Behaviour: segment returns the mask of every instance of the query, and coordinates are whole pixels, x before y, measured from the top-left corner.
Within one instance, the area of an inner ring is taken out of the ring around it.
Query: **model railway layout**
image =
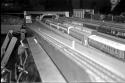
[[[110,16],[98,15],[94,14],[92,9],[92,14],[84,14],[81,9],[77,11],[77,9],[72,13],[74,13],[72,17],[69,16],[69,12],[45,12],[33,11],[35,12],[29,11],[26,15],[26,10],[24,13],[24,22],[21,26],[19,31],[14,31],[10,30],[7,34],[3,44],[1,48],[1,73],[2,77],[1,78],[2,82],[8,82],[6,83],[14,82],[18,83],[24,81],[28,81],[27,79],[33,80],[29,77],[36,75],[38,80],[43,82],[60,81],[60,79],[66,83],[87,80],[82,76],[85,76],[88,81],[88,77],[91,81],[108,81],[115,82],[124,81],[125,75],[124,77],[125,71],[125,43],[125,16]],[[30,62],[31,57],[33,61],[34,61],[32,65],[35,64],[34,67],[28,67]],[[43,16],[49,16],[52,18],[46,18]],[[12,65],[12,69],[8,68]],[[27,70],[31,68],[32,71]],[[35,14],[38,15],[39,16],[35,16]],[[10,63],[12,60],[12,64]]]
[[[97,24],[93,23],[93,21],[91,22],[92,21],[88,22],[85,22],[85,20],[82,22],[78,22],[80,21],[73,20],[73,18],[61,18],[59,19],[48,19],[44,20],[45,23],[50,26],[54,28],[64,32],[65,33],[66,33],[82,42],[82,43],[86,45],[88,44],[88,45],[96,48],[102,51],[118,58],[122,60],[125,60],[125,42],[124,40],[125,36],[125,32],[124,27],[117,26],[110,24],[110,26],[108,22],[108,24],[101,22]],[[90,27],[91,26],[95,28],[90,28],[89,25]],[[87,24],[88,26],[84,26],[82,25],[86,25]],[[100,24],[101,23],[103,24]]]

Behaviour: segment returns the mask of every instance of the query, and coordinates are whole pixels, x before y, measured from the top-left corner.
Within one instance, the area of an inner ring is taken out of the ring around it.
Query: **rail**
[[[70,46],[66,44],[62,41],[57,39],[58,38],[54,38],[48,34],[47,34],[44,32],[36,30],[33,29],[33,31],[41,37],[43,38],[50,43],[52,43],[60,48],[61,47],[65,48],[62,50],[66,50],[69,52],[63,52],[67,54],[67,53],[73,56],[74,57],[76,57],[71,59],[74,61],[83,68],[84,68],[84,66],[88,66],[89,64],[89,67],[85,67],[89,70],[89,72],[91,72],[95,75],[93,76],[97,76],[96,81],[98,80],[101,81],[109,81],[113,82],[112,81],[116,82],[116,81],[118,82],[125,81],[125,79],[121,76],[107,69],[101,65],[96,63],[97,61],[95,62],[91,59],[87,58],[89,57],[82,57],[85,56],[83,55],[88,56],[86,55],[83,53],[82,53],[76,49],[73,49],[72,46]],[[47,47],[48,46],[44,47],[47,48]]]

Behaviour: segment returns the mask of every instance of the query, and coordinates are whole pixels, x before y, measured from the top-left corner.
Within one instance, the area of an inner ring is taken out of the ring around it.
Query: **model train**
[[[117,27],[116,26],[114,27],[107,25],[109,26],[106,25],[102,25],[104,26],[100,26],[97,30],[99,32],[105,33],[119,38],[125,39],[125,28]]]
[[[125,61],[125,44],[121,44],[121,43],[110,40],[106,38],[101,37],[101,36],[96,35],[93,35],[89,36],[88,40],[89,38],[88,43],[89,45],[98,49],[105,52],[110,54],[121,59],[124,59]]]
[[[95,30],[90,29],[80,26],[72,25],[70,22],[69,25],[65,22],[61,23],[60,21],[56,20],[51,20],[49,19],[45,21],[45,23],[54,27],[59,30],[63,30],[71,36],[77,39],[83,43],[85,45],[87,45],[88,43],[88,45],[98,49],[104,52],[114,56],[122,60],[125,60],[125,43],[123,39],[122,44],[120,41],[119,43],[119,40],[115,41],[115,39],[113,40],[106,36],[102,36],[97,34],[97,33],[100,33]]]
[[[118,24],[117,22],[117,24],[109,22],[96,21],[90,20],[86,19],[88,20],[84,19],[74,18],[63,18],[65,17],[59,19],[64,20],[65,20],[72,23],[73,25],[75,22],[75,25],[82,25],[84,27],[91,28],[89,29],[97,30],[99,32],[107,34],[120,38],[125,39],[125,25],[123,24]]]

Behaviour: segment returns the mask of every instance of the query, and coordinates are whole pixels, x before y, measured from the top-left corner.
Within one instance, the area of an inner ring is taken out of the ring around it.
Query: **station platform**
[[[30,46],[31,52],[33,57],[38,70],[42,81],[42,83],[47,83],[54,82],[52,83],[57,82],[66,83],[65,79],[63,77],[59,71],[56,66],[45,51],[44,50],[39,44],[37,41],[37,40],[34,39],[34,37],[26,39],[28,40],[29,48]]]

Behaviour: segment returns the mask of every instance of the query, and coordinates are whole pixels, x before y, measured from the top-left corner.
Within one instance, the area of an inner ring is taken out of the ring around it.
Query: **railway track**
[[[63,52],[67,55],[68,53],[70,58],[71,58],[70,55],[72,56],[72,60],[73,60],[79,65],[84,68],[86,68],[83,66],[87,66],[85,67],[90,71],[94,73],[94,76],[98,76],[96,77],[96,81],[105,81],[103,82],[108,81],[112,82],[115,81],[113,82],[120,81],[118,82],[123,81],[124,81],[124,79],[120,79],[120,77],[114,74],[110,71],[107,70],[103,67],[99,65],[92,61],[93,60],[88,59],[82,55],[79,55],[81,54],[73,50],[71,50],[72,47],[69,48],[71,49],[67,48],[67,45],[66,47],[64,46],[62,47],[65,52]],[[47,39],[48,41],[52,41],[54,40]],[[61,47],[60,45],[56,45],[56,46]],[[46,36],[44,37],[46,38]]]
[[[88,43],[91,46],[99,49],[99,50],[101,50],[107,53],[109,53],[110,55],[113,55],[114,57],[117,57],[119,59],[123,60],[124,61],[124,50],[123,51],[118,49],[120,49],[120,47],[118,48],[117,49],[115,48],[115,44],[112,44],[112,45],[106,45],[106,43],[101,44],[101,45],[97,44],[97,43],[94,43],[94,41],[97,42],[95,39],[92,43],[91,41],[87,42],[88,40],[90,40],[89,36],[94,35],[101,37],[101,38],[106,39],[107,41],[110,41],[109,43],[111,42],[114,41],[114,42],[119,43],[119,44],[122,43],[123,47],[124,47],[124,44],[125,42],[124,42],[124,39],[121,38],[117,38],[115,36],[112,36],[107,34],[101,33],[96,30],[93,30],[86,27],[80,26],[80,25],[78,25],[79,23],[75,25],[71,23],[65,22],[64,23],[61,23],[57,21],[58,20],[50,19],[45,21],[46,24],[52,27],[50,27],[59,30],[59,31],[63,31],[64,33],[67,33],[69,35],[79,40],[85,44],[87,44]],[[106,28],[103,27],[103,29],[101,31],[106,31],[106,33],[109,33],[110,34],[109,32],[107,32],[107,30],[105,30]],[[111,33],[115,34],[114,33],[117,33],[114,31],[111,30]],[[124,31],[123,31],[123,34],[120,35],[124,37]],[[119,50],[119,53],[117,52],[117,49]],[[99,39],[99,42],[102,42],[100,41],[101,39]],[[116,51],[112,51],[112,49]],[[119,32],[119,33],[122,33],[122,32]],[[103,42],[106,42],[102,40]],[[121,56],[123,56],[121,59]],[[62,21],[64,21],[63,19]],[[100,28],[102,28],[101,26]],[[109,27],[108,29],[110,29]],[[100,46],[99,48],[98,46]],[[104,50],[107,49],[107,50]],[[105,29],[103,30],[103,29]],[[118,37],[120,37],[118,36]],[[123,53],[121,54],[121,53]],[[60,19],[59,19],[60,20]]]
[[[94,62],[83,55],[83,53],[80,53],[80,52],[73,49],[71,44],[69,45],[68,45],[63,42],[61,44],[61,40],[59,39],[53,38],[52,35],[48,34],[44,32],[39,29],[34,29],[32,28],[33,31],[42,38],[46,41],[50,43],[48,43],[49,45],[53,44],[51,45],[56,46],[56,48],[64,53],[65,53],[65,55],[71,59],[81,67],[86,69],[91,75],[92,76],[91,79],[94,77],[97,77],[92,80],[107,82],[107,81],[110,82],[108,81],[113,82],[120,82],[125,81],[124,76],[123,74],[123,77],[114,73],[110,70],[108,70],[95,62]],[[45,49],[47,47],[46,45]]]

